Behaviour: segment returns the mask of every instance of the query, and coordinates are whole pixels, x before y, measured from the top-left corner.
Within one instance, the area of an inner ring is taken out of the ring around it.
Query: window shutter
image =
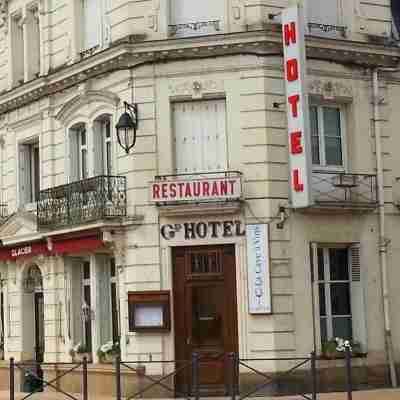
[[[175,103],[173,107],[176,153],[176,167],[177,173],[193,173],[219,171],[224,171],[227,167],[227,161],[225,100],[212,100],[208,101],[200,101],[181,103]]]
[[[99,121],[95,121],[93,124],[93,156],[94,176],[104,175],[104,150],[103,152],[104,146],[104,138],[103,134],[104,134],[102,127],[102,123]]]
[[[96,306],[97,314],[97,319],[99,322],[99,329],[100,343],[103,344],[111,340],[112,340],[112,329],[111,306],[111,294],[110,271],[109,257],[102,255],[96,255],[96,279],[97,283],[96,287],[97,289],[96,298],[97,302]]]
[[[83,39],[84,50],[92,48],[100,44],[101,26],[101,11],[102,7],[97,4],[97,0],[83,0],[83,25],[84,41]]]
[[[30,157],[30,145],[20,145],[19,148],[19,192],[20,206],[23,206],[31,201],[31,180]]]
[[[82,264],[79,260],[75,260],[67,257],[66,260],[70,273],[69,301],[73,303],[68,307],[71,311],[69,316],[72,329],[72,340],[74,345],[84,342],[83,337],[82,299]]]
[[[365,306],[364,285],[365,277],[361,267],[360,256],[360,244],[356,243],[351,246],[349,250],[351,273],[351,310],[352,314],[353,336],[353,340],[360,342],[363,351],[367,351],[367,340],[366,317]]]
[[[68,153],[69,163],[68,167],[69,171],[69,182],[73,182],[80,179],[79,166],[79,132],[73,129],[69,129],[69,140]]]

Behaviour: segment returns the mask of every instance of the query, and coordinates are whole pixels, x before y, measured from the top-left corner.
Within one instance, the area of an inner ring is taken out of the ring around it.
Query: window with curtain
[[[312,162],[314,166],[329,167],[344,168],[344,151],[343,112],[340,107],[328,106],[313,106],[310,107],[310,124],[311,132],[312,154]]]
[[[365,316],[364,291],[360,261],[360,248],[359,244],[354,244],[347,247],[332,248],[326,247],[318,247],[317,252],[316,269],[315,273],[316,279],[319,314],[320,337],[321,345],[337,337],[358,342],[365,352],[367,339]]]
[[[209,172],[218,172],[227,170],[227,149],[226,126],[226,110],[225,99],[214,100],[183,102],[172,103],[173,121],[173,126],[175,137],[175,168],[177,174]]]

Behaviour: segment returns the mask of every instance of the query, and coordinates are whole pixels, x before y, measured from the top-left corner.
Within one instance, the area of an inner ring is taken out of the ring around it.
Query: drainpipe
[[[385,344],[390,373],[391,383],[393,387],[397,387],[397,379],[395,366],[393,346],[391,329],[390,310],[389,288],[387,266],[387,240],[385,237],[385,210],[384,187],[381,139],[381,129],[379,89],[379,80],[378,75],[379,71],[384,71],[384,68],[375,68],[373,71],[373,105],[374,117],[373,115],[376,147],[376,159],[377,179],[378,199],[379,221],[379,252],[381,275],[384,318],[385,340]]]

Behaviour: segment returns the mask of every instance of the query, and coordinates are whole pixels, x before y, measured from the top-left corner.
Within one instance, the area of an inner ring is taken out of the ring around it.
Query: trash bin
[[[43,391],[43,385],[41,379],[38,379],[31,371],[27,371],[24,375],[23,387],[22,388],[23,392],[30,393],[35,392],[39,392]]]

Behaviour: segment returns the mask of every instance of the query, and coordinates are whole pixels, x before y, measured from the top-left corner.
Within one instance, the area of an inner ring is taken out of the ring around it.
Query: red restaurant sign
[[[240,176],[230,177],[186,180],[160,181],[152,182],[150,188],[150,201],[155,202],[160,202],[164,203],[182,201],[194,201],[239,199],[241,196],[241,181]]]
[[[304,30],[304,19],[302,8],[297,6],[285,9],[282,14],[284,61],[287,103],[287,112],[289,143],[290,177],[291,201],[293,208],[303,208],[313,204],[311,186],[311,159],[310,128],[308,102],[306,87],[306,64]]]

